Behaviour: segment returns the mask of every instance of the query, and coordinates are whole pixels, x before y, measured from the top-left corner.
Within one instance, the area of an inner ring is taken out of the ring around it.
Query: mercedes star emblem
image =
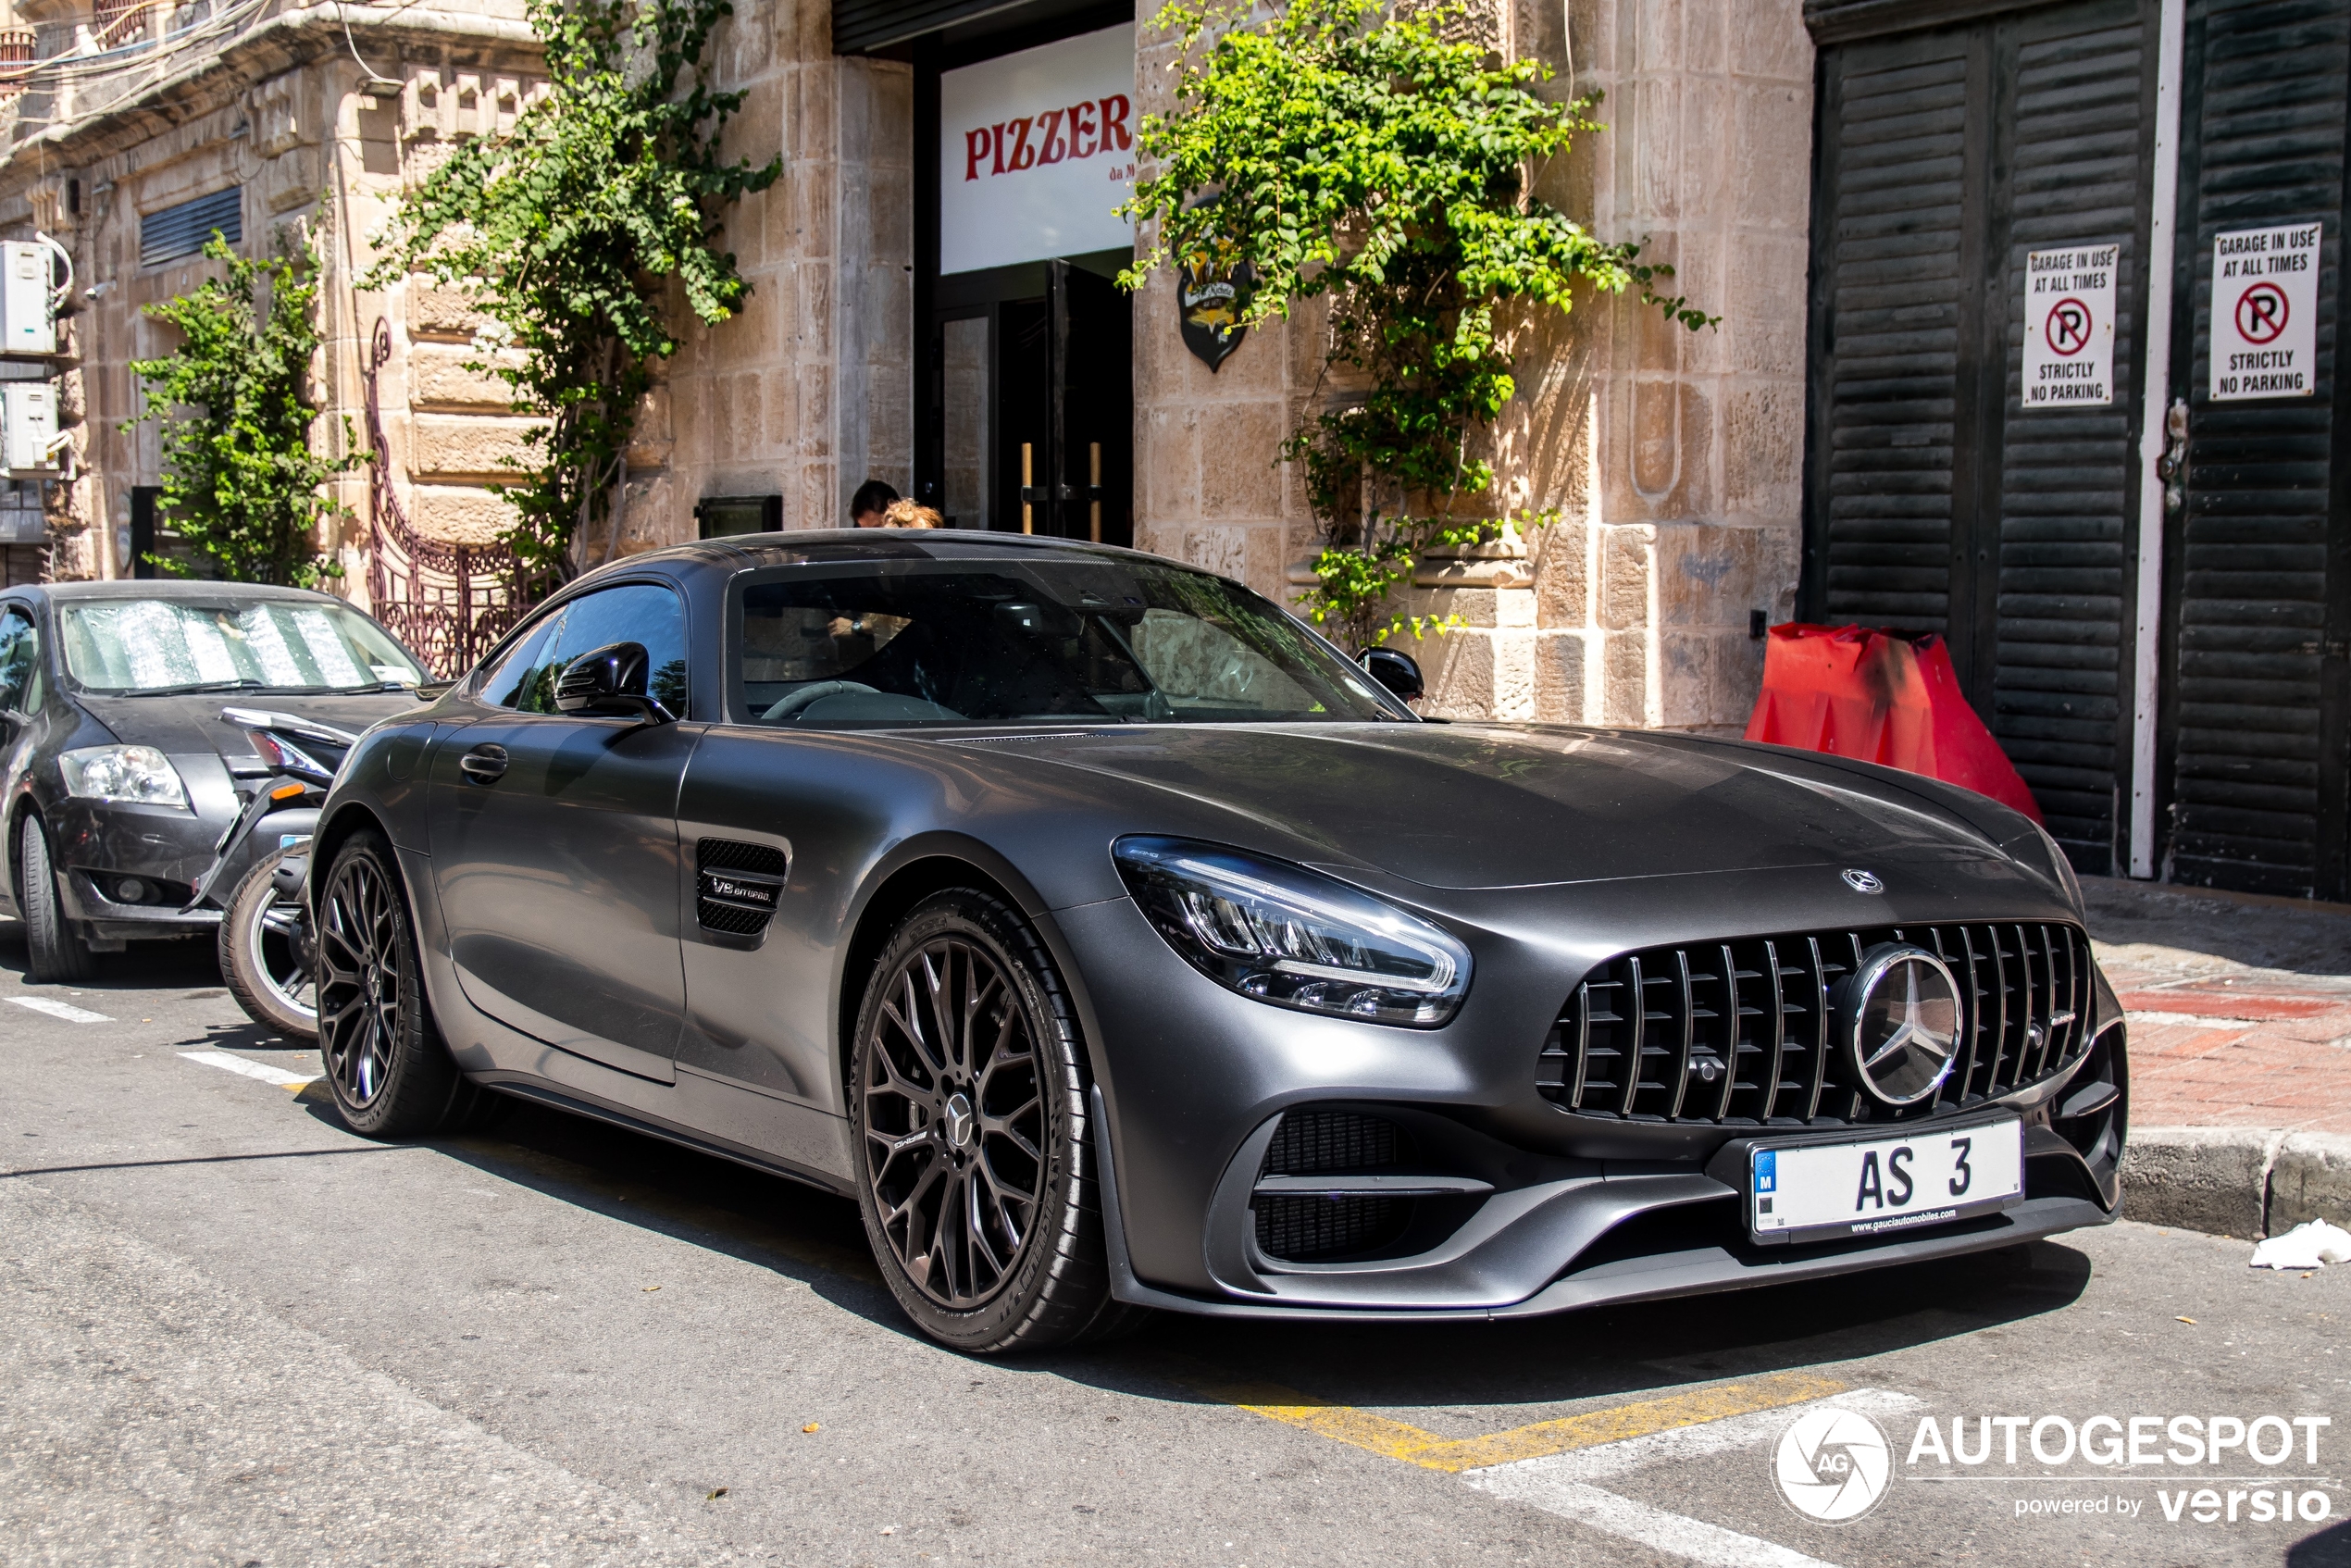
[[[1888,943],[1871,949],[1845,988],[1849,1005],[1841,1009],[1850,1063],[1862,1087],[1873,1097],[1892,1108],[1914,1105],[1933,1097],[1954,1068],[1962,1021],[1959,991],[1950,971],[1937,956],[1914,945]]]
[[[1866,894],[1875,894],[1883,891],[1884,884],[1878,877],[1865,869],[1846,869],[1842,874],[1843,878],[1854,890]]]

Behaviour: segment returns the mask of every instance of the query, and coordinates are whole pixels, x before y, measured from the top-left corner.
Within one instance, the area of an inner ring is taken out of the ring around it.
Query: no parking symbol
[[[2112,373],[2115,284],[2120,247],[2096,244],[2028,253],[2026,259],[2025,327],[2021,399],[2027,412],[2108,405],[2114,402]]]
[[[2209,325],[2209,397],[2216,401],[2312,395],[2314,392],[2318,277],[2322,230],[2318,223],[2221,233],[2215,240]]]

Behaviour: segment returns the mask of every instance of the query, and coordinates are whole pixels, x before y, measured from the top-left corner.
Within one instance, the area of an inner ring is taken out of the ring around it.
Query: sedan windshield
[[[82,688],[98,691],[145,693],[206,690],[352,691],[416,686],[427,677],[384,629],[366,616],[334,601],[260,600],[208,604],[177,599],[81,601],[61,604],[62,643],[68,670]]]
[[[802,569],[743,589],[739,684],[744,709],[758,722],[812,728],[993,723],[1411,721],[1411,715],[1291,616],[1250,591],[1213,576],[1150,563],[1095,558],[1007,562],[896,561]]]

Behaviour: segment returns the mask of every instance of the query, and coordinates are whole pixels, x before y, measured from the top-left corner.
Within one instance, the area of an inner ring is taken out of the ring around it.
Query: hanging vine
[[[341,456],[318,454],[311,439],[317,411],[309,394],[309,373],[320,340],[317,318],[319,273],[315,247],[280,230],[275,256],[243,259],[215,231],[202,254],[226,269],[182,296],[143,307],[143,315],[179,329],[182,342],[169,355],[130,363],[143,407],[123,430],[154,419],[160,427],[164,462],[157,508],[160,519],[230,580],[310,588],[343,570],[318,544],[321,527],[350,513],[325,490],[334,477],[368,460],[346,417]],[[147,563],[177,575],[189,575],[188,562],[152,554]]]
[[[673,286],[695,319],[715,327],[736,313],[750,287],[718,243],[725,208],[777,180],[781,157],[761,167],[720,156],[720,135],[746,94],[712,91],[703,60],[712,30],[733,10],[725,0],[529,0],[529,19],[544,44],[551,92],[524,109],[509,132],[463,143],[402,205],[379,239],[379,260],[363,283],[378,289],[416,272],[467,291],[491,324],[478,337],[476,370],[498,375],[513,389],[515,411],[538,417],[518,480],[495,487],[517,512],[508,541],[521,560],[527,593],[551,587],[578,570],[582,549],[609,522],[626,479],[625,454],[656,365],[679,347],[667,306]]]
[[[1466,12],[1459,4],[1390,15],[1378,0],[1300,0],[1262,21],[1247,0],[1171,0],[1153,24],[1182,45],[1173,113],[1143,118],[1138,150],[1154,169],[1122,210],[1155,230],[1123,284],[1136,290],[1154,268],[1179,257],[1198,275],[1235,276],[1243,260],[1256,279],[1241,314],[1248,326],[1289,314],[1296,302],[1328,295],[1329,362],[1359,372],[1368,389],[1343,407],[1309,411],[1279,454],[1304,466],[1310,500],[1326,538],[1303,604],[1317,622],[1337,625],[1360,647],[1453,624],[1403,614],[1395,600],[1426,550],[1493,539],[1507,521],[1539,528],[1550,514],[1499,518],[1464,504],[1490,490],[1494,472],[1473,445],[1514,393],[1511,335],[1497,320],[1511,305],[1571,310],[1576,285],[1637,297],[1693,331],[1718,319],[1657,286],[1673,268],[1638,260],[1638,245],[1604,242],[1531,193],[1537,174],[1579,134],[1604,129],[1589,117],[1597,96],[1553,103],[1529,90],[1552,73],[1533,59],[1497,64],[1484,44],[1450,36]]]

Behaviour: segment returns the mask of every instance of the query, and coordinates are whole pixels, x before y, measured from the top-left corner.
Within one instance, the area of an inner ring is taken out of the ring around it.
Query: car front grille
[[[2058,924],[1972,924],[1806,933],[1649,949],[1616,956],[1594,970],[1570,998],[1540,1052],[1536,1085],[1545,1097],[1573,1114],[1620,1120],[1751,1124],[1893,1122],[1980,1102],[2045,1077],[2077,1060],[2089,1041],[2091,967],[2087,940],[2076,927]],[[1888,940],[1912,943],[1940,956],[1959,984],[1963,1012],[1960,1047],[1951,1074],[1929,1101],[1897,1110],[1868,1096],[1838,1046],[1834,989],[1871,948]]]

